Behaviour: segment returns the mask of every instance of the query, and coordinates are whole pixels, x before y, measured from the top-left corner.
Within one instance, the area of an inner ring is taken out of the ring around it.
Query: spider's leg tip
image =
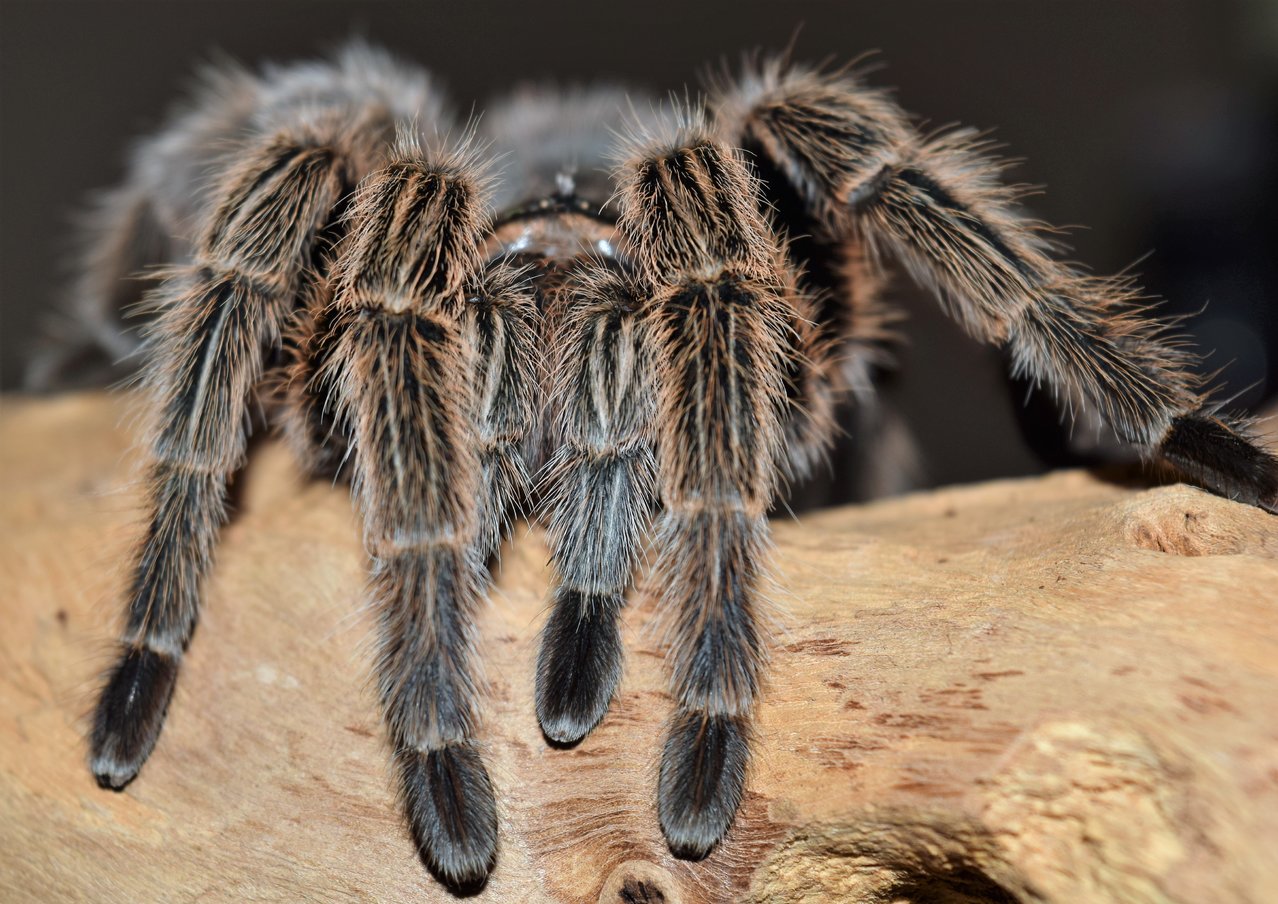
[[[145,648],[128,648],[115,666],[98,701],[90,741],[90,767],[99,787],[120,791],[133,780],[152,751],[160,733],[176,681],[178,666],[177,659]]]
[[[538,709],[539,725],[544,737],[549,744],[556,747],[567,748],[575,746],[591,732],[597,723],[578,721],[564,715],[544,713],[539,704]]]
[[[97,756],[92,759],[90,767],[98,787],[105,790],[122,791],[139,774],[137,769],[110,760],[101,756]]]
[[[562,745],[575,744],[592,731],[605,717],[620,677],[621,641],[617,620],[618,602],[611,597],[592,597],[561,590],[581,599],[559,600],[546,626],[539,656],[536,683],[536,709],[542,731],[550,742]]]
[[[584,739],[604,718],[610,703],[615,682],[603,682],[586,687],[576,686],[570,688],[565,693],[563,686],[548,682],[544,684],[539,681],[536,705],[539,724],[546,739],[555,745],[572,746]]]
[[[716,827],[710,826],[706,827],[684,824],[674,824],[662,819],[662,829],[672,854],[681,860],[696,861],[705,859],[712,851],[720,839],[722,833],[716,831]]]
[[[728,831],[741,801],[748,753],[747,735],[743,720],[729,716],[713,716],[686,711],[677,715],[664,748],[659,781],[658,806],[661,826],[672,852],[683,859],[701,859],[707,856]]]
[[[1195,482],[1219,495],[1255,506],[1272,513],[1278,512],[1278,459],[1249,434],[1246,423],[1221,415],[1200,411],[1175,418],[1158,446],[1159,453]]]
[[[438,879],[459,892],[476,891],[483,887],[496,861],[497,823],[495,800],[490,778],[477,751],[469,744],[456,743],[429,751],[403,750],[396,755],[400,765],[403,798],[410,829],[425,865]]]

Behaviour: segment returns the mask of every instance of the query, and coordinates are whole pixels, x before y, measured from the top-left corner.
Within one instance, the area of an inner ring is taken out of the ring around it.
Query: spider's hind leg
[[[918,135],[893,100],[846,75],[806,72],[771,63],[720,96],[723,129],[759,156],[780,190],[800,197],[808,220],[828,236],[850,236],[900,258],[920,282],[936,290],[951,313],[974,338],[1009,346],[1017,370],[1048,385],[1071,404],[1084,403],[1097,409],[1122,440],[1170,461],[1213,492],[1271,510],[1278,508],[1278,461],[1250,438],[1245,421],[1217,414],[1202,396],[1192,369],[1194,361],[1160,322],[1148,317],[1134,288],[1127,280],[1094,278],[1053,258],[1043,227],[1025,218],[1016,205],[1017,191],[998,180],[1004,165],[986,156],[970,132],[960,131],[925,139]]]
[[[34,356],[24,377],[27,386],[37,389],[101,383],[126,376],[134,365],[140,342],[127,320],[130,311],[136,308],[148,287],[142,271],[177,256],[149,197],[132,184],[112,192],[101,198],[85,224],[86,244],[82,268],[75,282],[67,309],[57,309],[49,325],[57,340]]]

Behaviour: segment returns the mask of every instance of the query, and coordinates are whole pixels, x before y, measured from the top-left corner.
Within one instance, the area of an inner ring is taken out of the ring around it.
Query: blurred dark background
[[[455,107],[465,112],[518,80],[617,80],[664,92],[694,81],[702,66],[756,47],[780,49],[801,24],[794,51],[800,59],[845,61],[872,49],[883,66],[870,81],[896,87],[904,107],[938,125],[956,122],[991,128],[1012,156],[1026,158],[1011,178],[1049,187],[1029,204],[1035,214],[1058,225],[1087,224],[1070,235],[1073,256],[1101,274],[1135,265],[1149,291],[1167,298],[1165,313],[1191,315],[1186,324],[1214,370],[1228,364],[1226,395],[1237,395],[1236,406],[1255,409],[1278,392],[1278,308],[1269,303],[1278,269],[1278,4],[1267,0],[1097,0],[1090,2],[912,0],[833,2],[458,3],[454,2],[5,2],[0,17],[0,386],[16,390],[44,316],[66,284],[71,221],[89,193],[119,180],[130,140],[156,127],[200,63],[221,52],[246,63],[314,56],[355,32],[427,66],[450,88]],[[1002,354],[967,341],[903,276],[889,290],[909,316],[901,373],[885,391],[907,416],[920,445],[925,485],[1024,474],[1079,458],[1049,405],[1006,379]],[[828,492],[843,499],[856,492],[842,476]]]

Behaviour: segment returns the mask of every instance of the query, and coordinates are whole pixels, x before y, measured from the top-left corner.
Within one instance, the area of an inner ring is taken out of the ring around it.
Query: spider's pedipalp
[[[334,315],[328,325],[329,365],[318,379],[333,391],[340,416],[349,425],[354,448],[354,491],[362,511],[373,573],[368,596],[379,621],[378,684],[410,828],[425,863],[447,884],[462,887],[483,882],[496,859],[497,825],[491,781],[474,744],[478,696],[472,659],[474,617],[486,589],[483,558],[501,526],[483,526],[485,453],[503,454],[502,443],[518,443],[529,419],[528,387],[512,384],[530,372],[521,309],[530,304],[509,279],[490,281],[473,305],[466,300],[482,277],[479,243],[488,223],[479,178],[457,158],[432,159],[402,145],[394,159],[360,186],[350,216],[350,229],[335,268]]]
[[[796,353],[798,312],[787,296],[778,246],[759,212],[757,185],[737,152],[691,128],[676,147],[654,147],[621,169],[622,229],[639,252],[642,275],[650,290],[643,310],[655,370],[659,483],[664,510],[658,526],[656,575],[669,628],[673,666],[672,685],[677,705],[660,769],[659,820],[673,851],[683,857],[704,857],[729,828],[743,792],[748,731],[764,657],[760,615],[760,588],[768,537],[767,514],[783,473],[785,423],[791,411],[786,382]]]
[[[558,400],[555,450],[547,466],[549,540],[559,582],[553,593],[553,610],[544,630],[537,668],[536,701],[539,721],[545,735],[559,743],[575,743],[603,719],[621,674],[621,640],[617,621],[633,573],[655,495],[655,462],[652,445],[652,368],[638,313],[639,295],[630,278],[603,266],[573,275],[554,348],[553,397]]]
[[[250,400],[261,377],[267,349],[277,345],[313,241],[346,182],[345,160],[321,136],[303,128],[264,138],[226,174],[193,263],[171,273],[153,298],[161,312],[151,331],[147,378],[155,414],[148,485],[151,517],[133,577],[121,658],[99,699],[90,740],[91,766],[100,783],[120,789],[137,773],[158,738],[181,658],[198,618],[201,584],[210,564],[217,533],[226,516],[226,482],[243,458]]]
[[[1152,456],[1162,455],[1213,491],[1273,508],[1278,462],[1247,439],[1245,429],[1209,415],[1192,367],[1195,359],[1146,310],[1129,280],[1095,278],[1053,258],[1043,226],[1026,219],[1016,206],[1017,190],[999,182],[1003,164],[986,156],[971,132],[961,130],[923,140],[891,100],[842,74],[827,75],[772,65],[746,79],[723,97],[721,128],[759,156],[774,198],[797,197],[804,223],[824,244],[865,243],[874,253],[885,249],[904,262],[918,281],[934,289],[952,314],[975,339],[1008,345],[1017,371],[1051,387],[1069,403],[1095,407],[1121,438]]]

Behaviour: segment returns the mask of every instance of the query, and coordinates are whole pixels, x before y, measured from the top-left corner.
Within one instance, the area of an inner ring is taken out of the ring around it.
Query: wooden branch
[[[628,670],[606,722],[574,750],[550,749],[536,728],[530,684],[548,577],[540,530],[523,530],[504,554],[499,588],[480,625],[489,691],[485,740],[500,802],[500,863],[480,899],[504,902],[915,901],[1278,901],[1278,519],[1180,485],[1137,491],[1075,472],[947,490],[775,523],[779,626],[746,801],[728,841],[703,863],[674,861],[662,843],[653,808],[656,760],[669,703],[663,657],[649,628],[654,606],[640,593],[627,615]],[[163,738],[139,779],[120,795],[97,789],[85,765],[84,717],[111,651],[127,564],[140,522],[132,456],[118,400],[86,394],[38,402],[6,398],[0,423],[2,625],[0,637],[0,879],[5,899],[51,901],[448,901],[418,862],[397,813],[368,672],[370,620],[360,607],[364,563],[356,520],[343,489],[302,480],[280,444],[261,443],[244,478]]]

